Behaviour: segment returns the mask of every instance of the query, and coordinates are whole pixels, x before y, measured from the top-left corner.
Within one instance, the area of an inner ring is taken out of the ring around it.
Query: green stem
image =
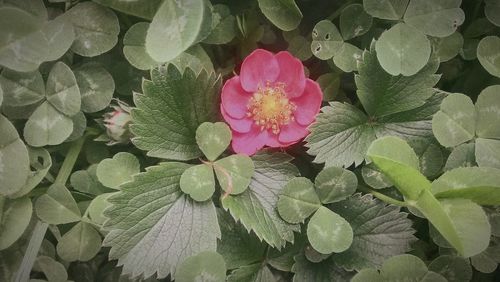
[[[343,9],[351,4],[352,4],[358,0],[351,0],[349,1],[348,1],[341,6],[333,13],[329,16],[326,18],[331,21],[332,21],[338,17],[342,13]]]
[[[409,206],[409,204],[405,202],[397,200],[382,193],[375,191],[371,189],[365,188],[359,188],[362,192],[369,193],[370,193],[377,198],[386,203],[396,205],[396,206],[407,207]]]
[[[65,185],[69,177],[70,176],[79,154],[82,148],[86,138],[86,136],[83,136],[83,137],[73,142],[66,156],[57,176],[54,183]]]

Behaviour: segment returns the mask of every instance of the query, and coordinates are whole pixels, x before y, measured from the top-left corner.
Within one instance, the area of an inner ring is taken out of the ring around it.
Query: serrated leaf
[[[125,152],[119,152],[112,157],[114,158],[103,159],[98,165],[96,169],[96,175],[99,181],[104,185],[110,188],[117,189],[124,183],[128,182],[132,180],[135,174],[139,173],[140,169],[140,165],[138,159],[132,154]]]
[[[475,157],[477,164],[481,167],[489,167],[500,168],[500,140],[477,138],[475,145]]]
[[[10,195],[20,191],[25,184],[28,178],[30,170],[29,167],[29,157],[27,147],[20,139],[16,129],[14,126],[7,118],[0,114],[0,181],[2,184],[0,187],[0,195]]]
[[[132,110],[133,123],[130,129],[135,136],[132,140],[137,147],[144,150],[148,150],[148,155],[155,157],[182,160],[187,160],[200,157],[201,153],[196,142],[195,136],[197,127],[203,122],[216,120],[218,104],[213,102],[219,93],[221,79],[213,73],[208,74],[204,71],[197,75],[189,68],[185,70],[183,74],[172,64],[165,67],[154,68],[151,72],[152,81],[145,80],[143,84],[144,94],[136,94],[134,98],[137,107]]]
[[[212,166],[205,164],[201,164],[199,165],[193,166],[185,170],[180,179],[180,189],[194,200],[200,202],[210,199],[215,191],[215,182],[213,170]]]
[[[78,261],[88,261],[94,257],[98,253],[101,248],[101,237],[96,229],[89,224],[84,222],[79,222],[61,237],[57,245],[57,254],[64,260],[69,262]]]
[[[321,207],[321,203],[315,190],[313,184],[309,179],[302,177],[298,177],[292,179],[286,184],[281,193],[277,205],[278,212],[283,219],[288,222],[294,224],[301,223],[318,209]]]
[[[276,278],[271,271],[271,269],[265,264],[258,263],[240,267],[232,271],[230,275],[228,275],[227,280],[229,282],[277,282]]]
[[[110,104],[115,88],[115,84],[112,76],[106,69],[98,65],[89,63],[80,66],[74,70],[74,72],[81,96],[81,109],[83,112],[90,113],[96,112],[104,109]]]
[[[146,50],[153,60],[160,62],[166,62],[172,60],[188,48],[206,37],[210,31],[211,27],[212,17],[210,9],[205,1],[201,0],[196,0],[188,2],[184,2],[179,0],[165,1],[160,5],[151,23],[147,32],[145,43]]]
[[[198,127],[196,131],[196,141],[203,154],[207,157],[209,161],[215,161],[226,149],[229,145],[232,137],[230,127],[226,124],[221,122],[213,123],[205,122]]]
[[[95,0],[93,1],[126,14],[132,15],[146,19],[151,20],[160,5],[162,1],[160,0],[136,0],[132,1],[114,0]]]
[[[341,35],[337,28],[331,21],[327,20],[322,20],[315,25],[312,34],[311,52],[318,58],[322,60],[326,60],[332,58],[338,51],[343,44],[343,40]]]
[[[0,250],[6,249],[19,239],[28,226],[32,216],[33,209],[31,200],[27,197],[15,199],[9,199],[0,195]]]
[[[402,74],[404,76],[410,76],[414,75],[424,67],[429,60],[431,52],[431,46],[430,42],[425,35],[421,33],[416,29],[411,26],[404,23],[399,23],[383,33],[382,34],[376,44],[376,51],[378,60],[385,71],[394,76]]]
[[[436,38],[431,38],[432,47],[434,52],[438,58],[440,62],[445,62],[450,60],[458,55],[463,46],[464,42],[463,36],[459,32],[455,32],[447,37],[440,38],[434,37]]]
[[[38,216],[41,220],[50,224],[64,224],[79,221],[81,218],[81,214],[76,202],[69,191],[64,185],[58,184],[54,184],[49,187],[46,193],[38,198],[35,204],[35,209]]]
[[[310,261],[303,254],[299,254],[294,257],[295,262],[291,270],[294,274],[293,278],[293,282],[307,282],[311,281],[320,282],[343,281],[348,281],[352,278],[352,274],[345,271],[341,268],[337,266],[335,261],[331,257],[318,263],[314,263]]]
[[[258,0],[259,7],[264,15],[276,26],[282,30],[287,31],[293,30],[299,25],[302,18],[302,13],[295,2],[295,0]]]
[[[74,73],[67,65],[62,62],[57,62],[52,68],[47,79],[46,90],[47,101],[60,112],[68,116],[72,116],[76,114],[80,111],[81,103],[81,99],[80,92]]]
[[[356,191],[358,184],[357,178],[355,174],[348,170],[342,168],[334,167],[330,167],[324,169],[316,176],[315,181],[316,190],[320,199],[323,204],[327,204],[343,200],[351,195]]]
[[[476,113],[476,136],[483,138],[487,138],[500,139],[500,129],[498,126],[494,126],[500,122],[500,85],[492,85],[482,90],[478,97],[475,105]]]
[[[411,249],[410,244],[416,241],[412,227],[412,221],[407,218],[407,213],[401,212],[399,207],[391,205],[387,205],[368,194],[363,196],[359,194],[355,194],[345,200],[331,205],[332,210],[347,220],[350,224],[353,230],[354,235],[351,247],[343,253],[333,255],[334,261],[347,270],[359,270],[369,267],[380,267],[385,260],[393,256],[405,253]]]
[[[30,117],[24,128],[24,138],[29,145],[36,147],[40,147],[48,145],[57,145],[65,141],[71,134],[73,130],[73,123],[71,119],[58,111],[47,101],[40,105]]]
[[[120,30],[118,19],[113,11],[98,4],[91,2],[83,2],[76,5],[68,11],[65,15],[72,23],[74,27],[76,37],[71,49],[72,51],[81,56],[92,57],[102,54],[110,50],[117,44],[118,38],[118,34]]]
[[[367,13],[375,17],[383,19],[392,20],[398,20],[402,18],[405,11],[407,7],[409,0],[363,0],[363,6]]]
[[[432,192],[438,199],[447,198],[460,198],[469,199],[480,205],[500,205],[500,179],[498,178],[500,175],[500,169],[484,167],[472,167],[468,168],[457,168],[446,172],[432,183]]]
[[[183,260],[202,251],[215,251],[217,238],[221,236],[214,205],[210,200],[202,203],[193,201],[183,194],[179,186],[180,176],[190,165],[171,162],[148,168],[145,173],[136,174],[133,181],[122,185],[122,190],[107,200],[114,206],[106,210],[105,216],[109,218],[104,227],[109,231],[104,241],[104,246],[111,246],[110,259],[118,259],[118,265],[123,265],[123,273],[136,277],[141,276],[145,278],[157,273],[159,279],[170,275],[175,275],[176,269]]]
[[[323,254],[340,253],[348,249],[351,245],[353,241],[353,231],[349,223],[343,218],[326,207],[321,206],[310,219],[307,228],[307,237],[312,247],[319,252]]]
[[[349,72],[356,71],[358,62],[361,60],[363,51],[357,47],[351,44],[344,42],[341,47],[337,51],[333,58],[335,65],[345,72]]]
[[[145,22],[139,22],[130,27],[125,34],[123,41],[124,46],[123,51],[125,57],[131,65],[141,70],[147,70],[154,66],[159,64],[158,62],[151,58],[151,56],[147,53],[145,45],[147,31],[151,23]]]
[[[222,189],[228,194],[235,195],[243,193],[248,187],[254,174],[255,167],[253,162],[251,158],[245,155],[239,154],[235,154],[219,160],[213,163],[213,167],[215,171],[218,181]]]
[[[404,16],[404,21],[408,24],[413,26],[423,33],[427,35],[438,37],[445,37],[450,35],[465,21],[465,13],[460,7],[462,0],[443,0],[439,1],[429,0],[410,0]]]
[[[216,252],[210,251],[206,251],[198,254],[194,256],[189,257],[185,260],[182,263],[178,268],[178,270],[175,275],[175,281],[181,282],[202,281],[211,282],[215,282],[224,281],[226,277],[226,266],[224,260],[222,256]]]
[[[476,124],[476,111],[471,99],[465,95],[456,93],[458,94],[452,94],[444,99],[441,105],[440,111],[433,116],[432,127],[434,135],[441,145],[448,147],[452,147],[470,140],[474,137]]]
[[[3,69],[0,78],[1,87],[5,93],[4,94],[4,104],[11,106],[23,106],[36,103],[44,99],[45,95],[45,85],[41,73],[38,71],[22,73],[6,69]]]
[[[445,277],[448,281],[465,282],[470,281],[472,277],[472,270],[469,260],[456,256],[447,255],[443,255],[438,257],[431,262],[428,267],[430,271],[433,271]]]
[[[287,182],[292,178],[298,174],[297,168],[289,162],[293,159],[285,153],[272,153],[265,150],[251,157],[255,165],[255,171],[248,189],[240,195],[229,195],[222,199],[222,206],[231,213],[232,216],[243,224],[248,231],[253,230],[259,239],[264,240],[270,245],[280,249],[288,242],[292,242],[294,237],[293,232],[298,230],[298,226],[288,224],[280,218],[276,209],[279,195]]]
[[[229,7],[223,4],[217,4],[213,6],[214,18],[218,16],[219,20],[218,23],[213,27],[209,35],[204,39],[203,43],[214,44],[225,44],[230,42],[236,35],[236,21],[235,17],[231,13]],[[213,24],[215,21],[213,19]]]
[[[371,15],[367,14],[363,8],[362,4],[351,4],[343,9],[340,18],[340,29],[344,40],[348,40],[355,37],[365,34],[370,29],[373,20]]]

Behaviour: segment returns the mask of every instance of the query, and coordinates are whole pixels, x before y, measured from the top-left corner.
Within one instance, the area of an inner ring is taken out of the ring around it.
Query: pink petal
[[[241,88],[240,77],[235,75],[234,77],[226,81],[223,87],[221,96],[222,104],[227,114],[236,119],[240,119],[246,116],[247,110],[247,106],[248,102],[252,95]]]
[[[303,95],[298,98],[290,100],[297,106],[297,108],[294,113],[294,117],[298,124],[305,126],[309,125],[315,120],[316,116],[319,112],[323,98],[323,94],[320,87],[318,83],[310,79],[307,79]]]
[[[244,154],[250,156],[254,154],[258,150],[264,147],[267,141],[268,137],[268,133],[266,130],[262,131],[257,126],[253,126],[251,130],[247,133],[243,133],[233,132],[232,141],[232,148],[234,152]]]
[[[244,89],[249,92],[256,92],[259,86],[265,86],[266,82],[274,82],[278,76],[280,71],[279,65],[274,55],[270,52],[263,49],[257,49],[246,57],[242,64],[240,74],[241,80],[241,84]]]
[[[298,59],[292,56],[289,52],[285,51],[280,51],[275,57],[278,62],[280,68],[280,72],[278,78],[277,76],[276,82],[283,82],[285,85],[285,90],[290,98],[299,97],[303,93],[306,83],[306,79],[302,62]]]
[[[245,118],[239,119],[235,119],[228,115],[224,109],[225,108],[221,105],[220,107],[221,113],[225,121],[230,125],[231,129],[237,132],[242,133],[246,133],[250,131],[251,127],[254,122],[252,119],[244,117]]]
[[[294,143],[305,137],[309,132],[307,128],[304,126],[300,125],[294,121],[291,121],[288,125],[284,126],[281,127],[281,130],[278,138],[279,142],[284,143]]]
[[[284,147],[285,145],[279,142],[278,137],[278,135],[268,132],[268,136],[267,140],[266,145],[267,146],[275,148],[280,147]]]

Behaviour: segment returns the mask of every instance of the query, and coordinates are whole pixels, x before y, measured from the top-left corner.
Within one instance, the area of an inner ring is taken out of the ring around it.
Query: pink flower
[[[305,77],[303,66],[300,60],[294,57],[288,52],[284,51],[274,54],[262,49],[256,49],[242,63],[240,75],[227,80],[222,90],[221,112],[225,120],[230,126],[232,130],[232,147],[235,152],[250,155],[265,146],[274,147],[286,147],[299,141],[309,133],[308,127],[314,120],[320,109],[323,95],[319,85],[314,81]]]

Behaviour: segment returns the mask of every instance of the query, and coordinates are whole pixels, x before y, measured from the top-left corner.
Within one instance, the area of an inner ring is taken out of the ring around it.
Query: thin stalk
[[[397,200],[382,193],[375,191],[371,189],[366,188],[362,188],[358,190],[360,190],[366,193],[370,193],[377,198],[382,201],[386,203],[396,205],[396,206],[407,207],[409,206],[409,204],[405,202]]]

